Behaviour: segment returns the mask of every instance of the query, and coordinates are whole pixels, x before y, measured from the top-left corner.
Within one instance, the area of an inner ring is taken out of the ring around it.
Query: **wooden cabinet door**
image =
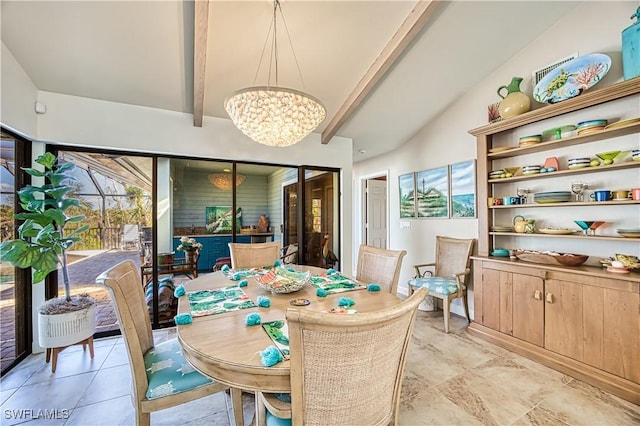
[[[511,335],[513,334],[513,291],[512,278],[514,274],[506,272],[499,272],[500,306],[500,313],[499,331],[506,334]]]
[[[513,327],[513,336],[541,347],[544,345],[544,304],[543,300],[544,294],[544,283],[542,278],[521,274],[513,273],[511,278],[513,291],[512,301],[513,305]]]
[[[500,271],[484,268],[482,271],[482,324],[485,326],[495,330],[500,330]]]
[[[604,289],[603,311],[604,317],[604,370],[640,384],[640,294],[610,289]]]
[[[579,361],[583,362],[583,307],[582,284],[550,279],[545,281],[545,302],[544,315],[545,321],[544,344],[545,348],[552,351],[572,358]]]

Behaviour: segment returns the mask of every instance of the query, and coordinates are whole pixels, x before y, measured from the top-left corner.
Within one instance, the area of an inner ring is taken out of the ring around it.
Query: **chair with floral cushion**
[[[135,263],[129,259],[109,269],[96,278],[96,282],[105,286],[113,302],[129,358],[132,378],[132,402],[135,409],[137,425],[149,425],[151,412],[175,406],[219,392],[230,389],[195,370],[182,355],[181,347],[176,338],[155,345],[143,290]],[[240,398],[241,394],[232,390],[233,401]]]
[[[436,241],[435,262],[415,265],[416,276],[408,282],[410,294],[417,288],[425,286],[428,290],[428,295],[442,300],[445,333],[449,333],[450,311],[450,302],[456,298],[462,298],[467,321],[470,322],[467,295],[467,278],[470,273],[470,257],[472,253],[475,239],[459,239],[437,236]],[[433,270],[423,270],[423,268],[433,268]]]
[[[418,306],[427,294],[426,289],[418,289],[411,297],[392,306],[377,311],[345,316],[294,308],[288,308],[285,314],[288,326],[290,350],[291,394],[273,394],[256,392],[256,422],[258,426],[269,425],[371,425],[396,424],[407,352],[411,339]]]

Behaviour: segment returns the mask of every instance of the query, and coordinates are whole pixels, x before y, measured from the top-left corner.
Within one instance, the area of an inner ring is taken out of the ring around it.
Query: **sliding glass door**
[[[11,264],[3,262],[0,266],[0,338],[1,354],[0,363],[2,374],[6,373],[16,363],[30,353],[31,323],[31,278],[28,270],[14,268]],[[17,238],[17,230],[18,224],[13,217],[15,213],[20,211],[20,206],[16,191],[29,182],[29,177],[19,168],[27,166],[30,155],[30,144],[6,133],[2,132],[0,143],[0,219],[1,242]]]

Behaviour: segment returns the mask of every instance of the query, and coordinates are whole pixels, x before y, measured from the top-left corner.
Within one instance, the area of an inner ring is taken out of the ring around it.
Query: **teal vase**
[[[638,7],[635,13],[629,18],[632,19],[637,18],[638,20],[633,24],[622,31],[622,54],[623,76],[625,80],[628,80],[640,76],[640,7]]]

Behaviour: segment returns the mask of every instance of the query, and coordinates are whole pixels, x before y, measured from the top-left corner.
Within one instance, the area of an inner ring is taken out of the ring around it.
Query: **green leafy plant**
[[[34,161],[44,167],[44,171],[33,168],[22,168],[25,172],[34,177],[43,177],[46,183],[41,186],[27,185],[18,191],[23,212],[15,214],[15,218],[24,221],[18,229],[19,238],[3,242],[0,246],[0,258],[19,268],[33,268],[33,283],[41,281],[50,273],[57,270],[60,264],[62,267],[65,295],[63,302],[73,305],[70,289],[67,256],[66,252],[73,244],[81,239],[79,235],[88,229],[89,225],[81,225],[65,236],[65,227],[70,223],[77,223],[84,220],[85,215],[67,215],[67,209],[79,206],[79,201],[68,195],[76,189],[72,185],[76,179],[67,173],[76,166],[71,162],[59,163],[53,154],[45,153]],[[80,296],[80,305],[92,304],[94,300],[85,296]]]

